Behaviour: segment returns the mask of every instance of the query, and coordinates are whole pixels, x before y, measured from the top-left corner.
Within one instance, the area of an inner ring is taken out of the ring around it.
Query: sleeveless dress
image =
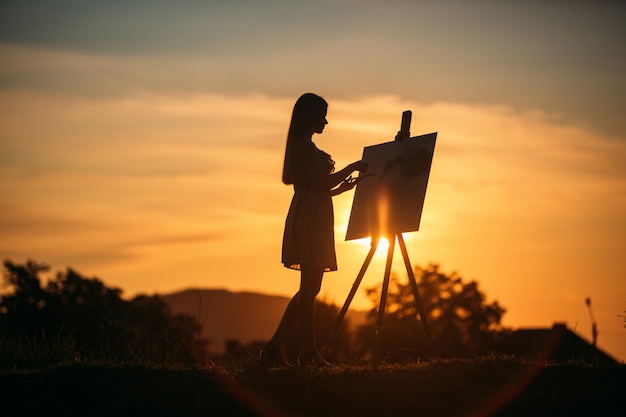
[[[286,220],[283,238],[282,255],[282,262],[286,268],[298,270],[304,265],[323,267],[325,272],[337,270],[334,236],[334,217],[332,199],[330,191],[323,176],[331,174],[334,170],[334,162],[328,154],[318,149],[313,142],[307,141],[297,145],[299,148],[295,153],[293,176],[294,193]]]

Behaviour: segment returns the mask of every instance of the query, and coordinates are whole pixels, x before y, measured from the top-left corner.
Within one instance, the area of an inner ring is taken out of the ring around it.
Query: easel
[[[416,280],[408,255],[402,233],[390,233],[386,238],[389,243],[377,319],[376,340],[374,355],[377,358],[380,350],[380,344],[387,296],[390,279],[396,239],[400,247],[409,279],[409,282],[413,293],[416,309],[419,315],[428,345],[428,349],[432,354],[431,336]],[[331,343],[339,328],[345,316],[372,259],[380,243],[380,236],[373,236],[370,250],[354,282],[350,292],[338,316],[335,326],[326,345],[331,347]],[[400,141],[410,137],[409,131],[411,120],[411,111],[404,111],[402,117],[401,128],[396,136],[395,140]]]

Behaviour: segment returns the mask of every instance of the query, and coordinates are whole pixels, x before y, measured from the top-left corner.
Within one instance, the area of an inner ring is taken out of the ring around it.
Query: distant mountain
[[[186,313],[196,318],[202,326],[202,336],[210,340],[210,350],[215,353],[223,353],[226,340],[234,339],[244,344],[259,341],[266,341],[271,337],[289,301],[288,297],[248,292],[232,292],[221,289],[189,289],[178,292],[160,295],[169,305],[173,313]],[[352,327],[364,322],[367,312],[350,310],[346,317]]]

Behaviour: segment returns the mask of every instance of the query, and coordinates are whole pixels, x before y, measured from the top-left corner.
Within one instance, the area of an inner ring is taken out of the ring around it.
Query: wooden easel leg
[[[336,321],[335,326],[327,342],[326,347],[330,347],[333,340],[345,316],[354,297],[370,263],[378,247],[379,242],[379,238],[372,238],[371,247],[369,252],[354,282],[350,292],[342,308]]]
[[[388,290],[391,272],[395,243],[395,236],[390,238],[389,239],[389,244],[383,284],[381,294],[377,323],[374,357],[377,358],[379,354],[381,345],[381,336],[384,319],[386,301]]]
[[[424,310],[417,283],[409,258],[405,243],[403,239],[402,234],[398,234],[397,236],[399,244],[405,264],[411,287],[415,301],[416,309],[419,314],[428,345],[429,353],[432,354],[432,345],[431,336],[428,324],[428,320]]]

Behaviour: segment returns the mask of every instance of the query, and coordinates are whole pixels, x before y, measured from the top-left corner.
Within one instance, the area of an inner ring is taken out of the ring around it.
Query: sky
[[[404,110],[413,111],[412,135],[439,132],[419,232],[404,235],[413,265],[439,264],[442,271],[478,281],[489,302],[496,300],[508,310],[502,324],[512,327],[548,327],[559,321],[591,341],[591,316],[584,300],[589,297],[599,333],[598,346],[622,362],[626,356],[626,265],[623,258],[626,247],[626,49],[626,8],[620,2],[408,1],[325,0],[313,2],[287,1],[0,1],[0,6],[0,257],[20,263],[32,258],[58,271],[68,267],[122,289],[128,298],[140,293],[163,293],[189,288],[222,288],[290,296],[298,289],[299,275],[281,266],[280,254],[284,221],[293,191],[280,181],[286,134],[293,103],[303,92],[317,92],[329,101],[328,127],[313,141],[333,156],[339,168],[360,158],[364,147],[394,139]],[[344,241],[353,192],[335,197],[335,230],[339,271],[325,275],[321,298],[342,305],[369,249],[368,241]],[[351,306],[371,308],[364,289],[381,284],[386,253],[379,250]],[[406,279],[401,258],[393,264],[400,279]]]

